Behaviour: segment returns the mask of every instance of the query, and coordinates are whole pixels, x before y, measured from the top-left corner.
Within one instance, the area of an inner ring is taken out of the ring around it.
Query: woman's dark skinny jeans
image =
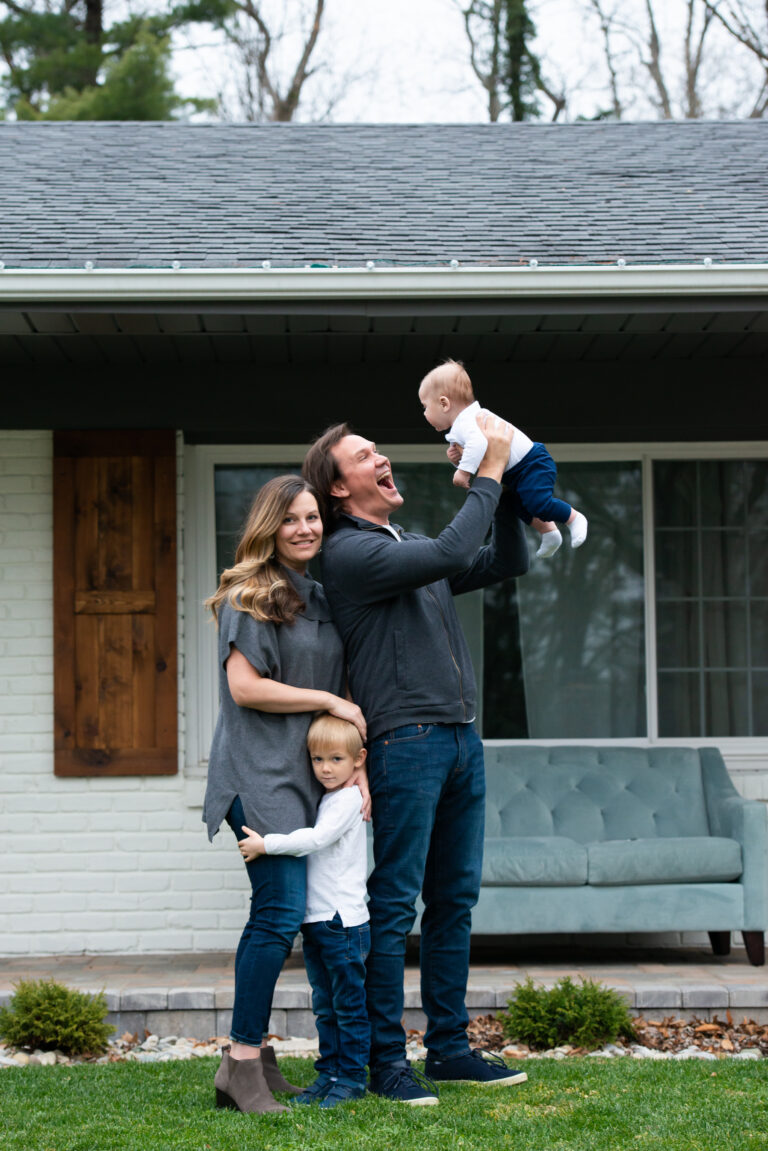
[[[252,889],[249,919],[243,931],[235,957],[235,996],[230,1036],[233,1041],[257,1048],[267,1034],[274,990],[279,975],[304,918],[306,899],[306,859],[289,856],[273,856],[265,855],[246,865]],[[244,837],[243,824],[245,817],[241,801],[237,796],[226,818],[238,841]]]

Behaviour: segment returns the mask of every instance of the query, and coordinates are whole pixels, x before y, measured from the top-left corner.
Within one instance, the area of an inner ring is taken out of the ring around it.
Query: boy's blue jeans
[[[344,927],[338,912],[332,920],[306,923],[302,926],[305,966],[312,989],[312,1003],[317,1025],[319,1041],[319,1059],[314,1063],[317,1072],[365,1085],[370,1043],[370,1029],[366,1009],[365,982],[365,963],[370,947],[370,928],[367,922],[357,926]]]
[[[406,938],[415,918],[415,902],[420,892],[426,905],[421,924],[421,998],[428,1022],[424,1044],[438,1060],[468,1051],[465,997],[469,966],[471,911],[479,895],[482,860],[485,805],[485,781],[482,744],[473,725],[412,724],[385,733],[372,741],[369,759],[369,785],[372,794],[375,866],[368,883],[371,941],[366,988],[371,1029],[371,1068],[405,1059],[405,1035],[401,1022],[404,1005],[404,965]]]
[[[235,995],[230,1036],[233,1041],[257,1047],[267,1034],[275,984],[303,920],[306,902],[306,858],[263,855],[246,866],[252,889],[249,919],[243,931],[235,957]],[[238,840],[245,837],[243,830],[244,813],[241,801],[238,797],[234,800],[226,819]]]

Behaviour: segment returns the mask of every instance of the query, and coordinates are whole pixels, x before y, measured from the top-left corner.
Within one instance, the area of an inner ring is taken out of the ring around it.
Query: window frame
[[[189,774],[204,773],[217,712],[216,638],[214,626],[202,609],[202,600],[216,588],[214,470],[219,465],[300,464],[307,444],[207,444],[185,446],[185,510],[184,543],[186,583],[185,609],[186,761]],[[487,739],[488,746],[531,744],[546,746],[566,745],[719,747],[732,771],[768,770],[768,737],[658,737],[658,671],[656,655],[655,564],[653,489],[653,462],[660,459],[699,460],[768,459],[768,441],[603,444],[547,444],[556,462],[641,462],[642,485],[647,733],[646,737],[562,739]],[[446,460],[441,445],[407,444],[379,444],[380,449],[394,463],[440,463]]]

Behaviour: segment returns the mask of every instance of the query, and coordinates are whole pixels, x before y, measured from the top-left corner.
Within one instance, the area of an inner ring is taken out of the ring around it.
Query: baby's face
[[[450,409],[445,402],[445,396],[441,397],[439,391],[433,387],[426,387],[422,385],[419,390],[419,399],[423,407],[425,419],[436,431],[444,431],[451,427],[452,421],[449,414]]]

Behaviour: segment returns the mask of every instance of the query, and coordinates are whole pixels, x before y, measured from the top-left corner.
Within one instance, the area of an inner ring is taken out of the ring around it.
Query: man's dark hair
[[[352,434],[351,429],[347,423],[340,423],[327,428],[311,445],[305,457],[302,467],[302,475],[312,486],[318,494],[321,504],[321,511],[327,528],[331,528],[338,518],[340,501],[331,495],[331,489],[335,481],[342,477],[336,461],[331,450],[346,436]]]

